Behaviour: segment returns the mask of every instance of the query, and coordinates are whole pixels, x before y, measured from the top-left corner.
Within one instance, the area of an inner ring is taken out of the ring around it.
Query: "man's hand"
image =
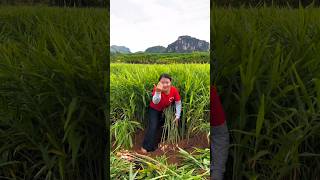
[[[176,126],[178,127],[179,119],[177,116],[174,121],[175,121]]]
[[[155,83],[154,86],[156,88],[156,92],[162,92],[163,88],[162,89],[162,84],[159,82],[156,87]]]

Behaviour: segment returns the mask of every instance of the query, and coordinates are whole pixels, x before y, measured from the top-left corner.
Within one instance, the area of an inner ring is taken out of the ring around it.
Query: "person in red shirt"
[[[211,179],[216,180],[223,180],[227,158],[228,158],[229,136],[226,120],[225,114],[221,103],[220,98],[217,92],[217,90],[214,86],[210,86],[210,111],[211,141],[210,145],[211,151],[210,149],[211,155],[211,164],[210,168],[211,174]]]
[[[143,143],[141,149],[142,152],[145,153],[153,151],[157,148],[156,137],[156,133],[160,126],[163,126],[164,122],[163,114],[163,110],[168,107],[174,103],[176,108],[175,121],[177,126],[180,118],[181,112],[181,99],[177,88],[171,85],[171,79],[170,75],[166,74],[160,74],[159,81],[157,85],[155,85],[152,94],[152,100],[149,107],[149,119],[147,131],[145,134]]]

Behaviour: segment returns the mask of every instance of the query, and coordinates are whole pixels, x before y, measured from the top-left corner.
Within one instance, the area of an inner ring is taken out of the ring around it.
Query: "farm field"
[[[211,41],[213,58],[211,62],[212,66],[212,81],[218,88],[226,111],[228,124],[231,134],[231,144],[227,166],[226,180],[248,179],[319,179],[320,175],[320,79],[320,21],[319,17],[320,9],[312,7],[295,9],[270,7],[252,8],[223,8],[213,7],[211,11]]]
[[[210,99],[209,101],[210,68],[210,64],[135,64],[111,63],[110,70],[111,118],[110,116],[111,130],[111,143],[112,147],[111,152],[111,177],[120,178],[119,174],[123,175],[127,178],[139,179],[152,178],[175,179],[205,179],[209,177],[210,154],[208,138],[210,130],[209,123],[209,113]],[[170,109],[165,111],[166,121],[163,129],[165,133],[160,137],[160,147],[155,151],[142,156],[139,152],[143,138],[144,130],[147,124],[147,111],[151,98],[151,93],[153,88],[153,84],[157,83],[159,75],[164,72],[169,73],[173,78],[173,85],[178,88],[182,99],[182,110],[181,125],[177,129],[170,121],[174,114]],[[129,161],[121,161],[121,156],[131,160]],[[178,145],[181,149],[175,146]]]
[[[110,59],[111,63],[120,63],[141,64],[158,64],[187,63],[195,63],[204,64],[204,63],[208,64],[210,60],[210,53],[208,52],[194,52],[192,53],[142,53],[120,54],[111,54]]]
[[[43,6],[29,7],[22,7],[0,6],[0,179],[101,179],[104,175],[104,153],[106,136],[105,119],[106,99],[105,94],[106,90],[104,84],[108,79],[105,75],[107,64],[109,40],[109,15],[106,9],[51,8]]]

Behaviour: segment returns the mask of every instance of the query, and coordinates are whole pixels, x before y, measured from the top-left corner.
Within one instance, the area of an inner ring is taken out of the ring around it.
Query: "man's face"
[[[167,78],[162,78],[161,77],[160,82],[162,85],[164,91],[170,90],[169,89],[171,85],[171,80]]]

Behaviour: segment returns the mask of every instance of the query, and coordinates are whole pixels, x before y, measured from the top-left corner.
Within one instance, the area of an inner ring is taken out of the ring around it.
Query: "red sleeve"
[[[180,101],[181,99],[179,92],[177,88],[175,88],[175,94],[174,95],[175,101]]]
[[[225,121],[225,116],[223,108],[221,103],[220,98],[215,87],[213,86],[211,86],[210,91],[210,125],[213,126],[217,126],[222,125]]]

